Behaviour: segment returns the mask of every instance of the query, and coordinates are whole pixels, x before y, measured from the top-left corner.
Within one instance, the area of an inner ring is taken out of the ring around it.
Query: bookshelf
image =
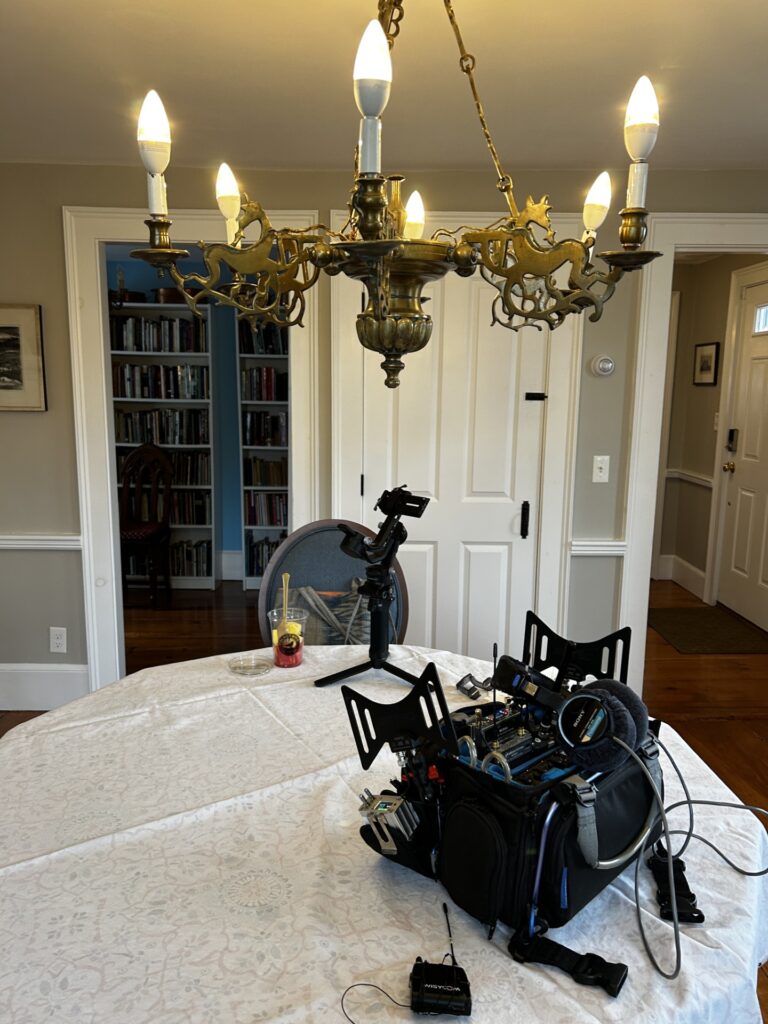
[[[197,318],[185,304],[128,303],[110,309],[110,348],[117,475],[119,481],[123,462],[133,448],[149,441],[168,451],[174,467],[170,514],[171,536],[171,586],[176,589],[213,589],[215,585],[214,456],[211,399],[210,314],[206,308],[204,319]],[[132,559],[126,569],[128,580],[141,581],[145,576],[145,567]]]
[[[272,324],[261,324],[254,331],[246,321],[238,321],[237,326],[239,377],[240,437],[243,527],[244,589],[258,589],[269,557],[287,534],[290,519],[290,435],[289,412],[290,391],[289,368],[289,330]]]

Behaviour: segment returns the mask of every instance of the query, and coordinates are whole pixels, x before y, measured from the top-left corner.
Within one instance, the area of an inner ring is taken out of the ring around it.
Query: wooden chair
[[[308,644],[333,644],[358,643],[367,645],[370,640],[370,619],[367,599],[358,596],[357,587],[365,580],[367,563],[343,553],[340,546],[344,536],[337,526],[342,523],[373,539],[376,535],[364,526],[347,520],[325,519],[303,526],[290,534],[280,545],[271,557],[263,577],[258,600],[258,621],[263,643],[268,646],[272,640],[267,611],[280,606],[283,572],[291,573],[289,603],[306,609],[309,613],[305,639]],[[404,638],[408,620],[408,597],[404,574],[396,559],[390,572],[396,595],[390,610],[390,635],[392,643],[401,643]]]
[[[170,595],[170,512],[173,469],[171,459],[155,444],[142,444],[127,457],[123,467],[119,500],[122,577],[125,589],[128,560],[132,555],[146,560],[151,602],[156,604],[158,573],[163,576],[167,590]]]

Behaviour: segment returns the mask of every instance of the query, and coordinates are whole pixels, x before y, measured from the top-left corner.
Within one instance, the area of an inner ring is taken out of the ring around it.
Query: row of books
[[[156,318],[148,318],[137,316],[119,317],[113,316],[110,320],[110,344],[113,351],[135,351],[155,353],[207,352],[206,321],[196,318],[188,319],[160,317]]]
[[[209,444],[209,418],[207,409],[185,409],[123,410],[115,409],[115,438],[117,443],[147,443],[179,445]]]
[[[245,368],[241,370],[241,399],[248,401],[288,401],[288,371],[279,371],[270,366]]]
[[[210,460],[210,456],[208,452],[190,452],[174,451],[170,453],[173,467],[172,485],[211,485]],[[117,471],[118,479],[122,477],[124,464],[130,453],[123,453],[118,455],[117,462]]]
[[[241,320],[238,324],[238,330],[239,350],[241,354],[262,355],[287,355],[289,330],[272,323],[261,323],[254,329],[247,321]]]
[[[288,519],[288,498],[287,493],[248,492],[244,494],[244,524],[248,526],[286,526]]]
[[[263,576],[269,561],[275,551],[287,534],[283,533],[277,539],[263,538],[252,538],[247,541],[246,556],[246,571],[248,576]]]
[[[259,446],[288,446],[288,412],[245,411],[242,415],[242,441],[244,445]]]
[[[170,547],[171,572],[173,576],[186,577],[212,577],[212,545],[210,540],[188,541],[173,542]]]
[[[288,463],[285,457],[275,460],[265,459],[253,456],[243,456],[243,480],[245,486],[288,486]]]
[[[171,496],[171,504],[170,519],[171,525],[195,525],[206,526],[211,524],[211,491],[172,491]]]
[[[127,398],[142,398],[152,400],[175,399],[209,399],[210,377],[208,366],[182,364],[173,366],[163,365],[138,365],[117,362],[113,364],[113,394],[118,397]]]

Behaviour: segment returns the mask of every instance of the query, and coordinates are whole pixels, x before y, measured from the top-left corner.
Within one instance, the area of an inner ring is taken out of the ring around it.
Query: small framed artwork
[[[41,308],[37,305],[22,305],[0,304],[0,411],[45,411],[47,406],[44,369]]]
[[[693,384],[701,386],[713,386],[717,384],[720,343],[707,343],[695,345]]]

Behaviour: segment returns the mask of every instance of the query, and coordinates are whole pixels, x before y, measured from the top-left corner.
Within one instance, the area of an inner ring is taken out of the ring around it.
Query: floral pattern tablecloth
[[[343,1021],[339,1001],[345,987],[371,980],[408,1003],[408,975],[416,955],[439,961],[447,948],[440,886],[375,856],[359,839],[358,794],[364,786],[379,790],[395,771],[392,755],[385,751],[367,774],[360,768],[339,688],[315,689],[314,678],[365,659],[364,648],[307,648],[303,666],[247,680],[230,673],[225,656],[145,670],[13,730],[0,741],[0,1020],[3,1024],[239,1024]],[[629,980],[615,1000],[554,970],[516,964],[507,953],[505,927],[488,943],[483,927],[456,908],[452,915],[456,951],[471,980],[475,1023],[599,1021],[760,1022],[754,987],[757,963],[768,956],[768,881],[736,875],[701,845],[685,854],[690,881],[708,918],[703,926],[683,927],[684,970],[675,982],[664,981],[650,969],[637,934],[630,871],[624,873],[554,938],[630,965]],[[767,834],[749,814],[701,808],[696,828],[752,869],[768,862]],[[453,685],[467,670],[487,676],[489,664],[404,645],[393,649],[393,659],[414,673],[434,659],[451,703],[465,704]],[[696,795],[728,799],[729,792],[672,730],[663,730]],[[362,1024],[415,1019],[369,990],[355,989],[346,1008]],[[663,962],[671,963],[671,927],[657,918],[651,878],[642,871],[643,917]],[[379,700],[398,700],[408,685],[370,672],[352,684]],[[679,792],[671,772],[666,773],[668,796]]]

